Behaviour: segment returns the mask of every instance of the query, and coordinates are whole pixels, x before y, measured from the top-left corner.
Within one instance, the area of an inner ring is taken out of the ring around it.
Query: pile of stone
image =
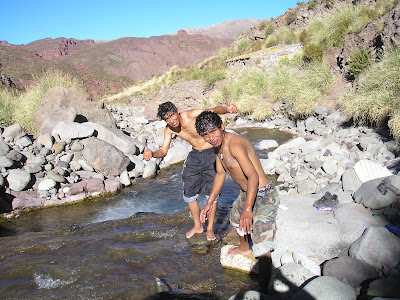
[[[258,147],[270,149],[268,159],[261,159],[265,173],[277,176],[277,191],[280,195],[281,204],[277,215],[276,248],[272,255],[273,264],[275,268],[269,296],[262,295],[255,291],[250,291],[241,297],[273,299],[355,299],[362,297],[372,298],[376,297],[399,298],[400,267],[400,206],[399,145],[393,140],[384,141],[382,137],[371,130],[363,127],[353,127],[345,128],[341,126],[343,119],[339,112],[330,113],[320,107],[315,115],[304,121],[292,122],[281,116],[277,116],[256,126],[292,131],[297,137],[281,145],[272,140],[261,141]],[[257,261],[252,257],[242,257],[236,260],[225,254],[230,245],[225,245],[221,251],[221,264],[226,267],[247,272],[257,272]],[[238,120],[237,124],[242,127],[249,125],[248,120]]]
[[[162,146],[164,121],[149,122],[143,115],[144,107],[123,108],[123,107],[103,109],[90,102],[83,93],[71,89],[58,87],[50,90],[44,95],[35,120],[40,133],[36,136],[24,132],[18,123],[1,129],[0,148],[0,191],[2,195],[0,202],[0,209],[8,217],[18,216],[20,210],[41,207],[61,205],[109,193],[116,193],[139,177],[148,178],[156,175],[158,169],[185,159],[190,149],[189,145],[185,142],[174,139],[169,155],[163,159],[153,159],[148,162],[144,161],[142,154],[146,144],[154,150]],[[99,119],[101,123],[94,122]]]

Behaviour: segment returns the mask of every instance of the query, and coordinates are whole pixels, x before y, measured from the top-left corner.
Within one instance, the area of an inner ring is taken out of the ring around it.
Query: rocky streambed
[[[399,297],[399,290],[395,283],[399,280],[400,242],[395,230],[400,223],[400,217],[397,191],[400,187],[398,168],[400,164],[398,143],[368,127],[346,125],[346,120],[340,112],[327,110],[319,106],[314,116],[307,119],[294,121],[287,119],[283,113],[261,122],[256,122],[250,118],[237,118],[225,120],[230,130],[249,127],[269,128],[287,132],[294,136],[289,142],[282,144],[267,137],[255,146],[269,153],[261,159],[265,173],[275,177],[282,204],[278,213],[276,238],[278,246],[273,255],[275,278],[271,287],[271,295],[276,298],[282,297],[298,299],[305,293],[322,300],[326,294],[341,293],[337,298],[348,299],[364,296]],[[156,159],[146,162],[141,158],[145,146],[155,150],[162,146],[164,122],[145,119],[144,106],[108,107],[117,124],[116,128],[93,122],[74,122],[75,117],[63,120],[58,114],[58,121],[49,133],[33,136],[23,132],[18,123],[2,129],[2,140],[0,144],[0,157],[2,197],[1,206],[5,218],[17,217],[21,210],[40,207],[61,205],[109,193],[117,193],[124,187],[129,186],[139,178],[147,178],[157,175],[157,170],[184,160],[190,149],[189,144],[175,138],[165,159]],[[316,203],[330,210],[317,210]],[[229,241],[224,238],[221,246]]]

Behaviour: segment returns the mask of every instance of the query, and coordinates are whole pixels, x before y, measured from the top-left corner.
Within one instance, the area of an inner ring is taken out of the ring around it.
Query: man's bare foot
[[[240,254],[246,256],[251,255],[253,250],[249,249],[244,250],[239,247],[233,247],[228,250],[228,255],[233,255]]]
[[[208,241],[212,241],[216,240],[216,237],[213,231],[214,230],[207,230],[207,239]]]
[[[190,238],[194,235],[198,233],[203,233],[203,231],[204,231],[202,227],[200,228],[193,227],[190,231],[186,233],[186,238]]]

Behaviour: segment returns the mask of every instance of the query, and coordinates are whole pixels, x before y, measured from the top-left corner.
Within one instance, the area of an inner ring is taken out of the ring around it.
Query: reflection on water
[[[181,164],[162,170],[156,179],[138,179],[137,183],[125,189],[118,195],[96,199],[72,205],[38,210],[23,215],[17,219],[1,223],[0,237],[0,292],[3,299],[24,298],[36,299],[47,298],[99,299],[122,298],[143,299],[155,294],[154,281],[156,277],[164,278],[176,294],[199,295],[196,299],[224,299],[242,289],[247,289],[254,284],[251,277],[234,271],[222,269],[219,262],[219,250],[222,245],[217,245],[206,254],[199,254],[192,251],[185,239],[185,233],[193,225],[186,206],[182,199]],[[237,185],[228,177],[221,193],[215,227],[218,234],[223,234],[223,226],[232,202],[237,197],[239,190]],[[256,145],[261,139],[276,139],[280,144],[290,136],[274,131],[264,130],[241,130],[237,132],[246,136]],[[199,201],[202,207],[205,202],[204,194]],[[260,157],[266,156],[267,152],[259,151]]]

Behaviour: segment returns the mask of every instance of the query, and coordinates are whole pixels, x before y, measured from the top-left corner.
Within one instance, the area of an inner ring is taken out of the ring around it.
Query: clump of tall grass
[[[251,45],[250,46],[250,41],[246,39],[240,39],[235,42],[234,50],[236,55],[240,55],[245,53],[250,49]]]
[[[329,92],[329,88],[334,82],[334,77],[331,71],[326,65],[321,62],[309,63],[300,73],[297,69],[281,67],[269,77],[268,89],[267,93],[272,101],[281,101],[284,99],[289,106],[293,108],[294,112],[301,117],[306,117],[313,114],[320,98]]]
[[[217,70],[212,70],[205,72],[203,79],[203,82],[206,87],[209,87],[215,84],[215,82],[220,80],[225,79],[226,75],[226,69],[215,69]]]
[[[20,124],[22,128],[28,132],[35,133],[36,131],[34,116],[35,112],[36,105],[41,102],[43,94],[44,94],[50,89],[54,87],[66,87],[80,89],[83,87],[76,82],[73,78],[59,71],[47,71],[42,74],[38,74],[33,76],[35,83],[33,87],[27,90],[27,92],[22,94],[18,97],[16,106],[14,112],[14,121]]]
[[[399,0],[380,0],[373,6],[360,5],[356,6],[339,8],[334,10],[322,19],[317,19],[311,22],[307,27],[305,31],[300,34],[300,40],[305,47],[305,51],[309,45],[309,52],[315,53],[315,50],[320,49],[324,50],[333,47],[342,46],[345,35],[351,32],[358,33],[362,31],[371,21],[380,19],[379,18],[384,14],[395,7],[396,4],[400,2]],[[312,58],[315,56],[309,55],[305,55],[305,58]],[[383,25],[378,23],[378,27]],[[320,54],[315,57],[319,58]]]
[[[320,98],[329,91],[329,87],[334,81],[334,76],[328,67],[321,62],[317,62],[308,65],[301,71],[295,68],[286,67],[282,65],[273,72],[268,75],[264,70],[256,68],[248,69],[238,75],[235,75],[235,80],[229,81],[222,87],[222,92],[214,94],[203,103],[207,106],[221,104],[225,103],[229,101],[237,105],[239,112],[243,114],[250,114],[258,120],[263,120],[272,113],[272,108],[275,103],[285,100],[288,105],[300,116],[308,116],[313,114]]]
[[[303,64],[303,55],[301,51],[288,55],[286,55],[279,57],[278,61],[278,65],[282,67],[296,67],[300,68]]]
[[[357,76],[365,70],[371,66],[371,61],[369,56],[368,51],[365,47],[361,47],[350,54],[349,66],[349,70],[352,75],[356,77]]]
[[[340,104],[344,109],[348,115],[352,116],[355,121],[361,121],[367,124],[371,124],[377,126],[384,126],[388,120],[388,126],[396,140],[400,140],[400,92],[400,49],[395,49],[384,55],[382,62],[369,69],[365,73],[365,78],[354,93],[348,93],[342,96],[340,100]]]
[[[265,30],[265,36],[266,38],[271,35],[274,31],[275,27],[274,29],[274,24],[271,22],[270,22],[266,25]]]
[[[0,93],[0,125],[3,126],[8,126],[13,124],[14,122],[13,118],[16,104],[17,102],[17,98],[12,92],[5,90],[1,90]]]

